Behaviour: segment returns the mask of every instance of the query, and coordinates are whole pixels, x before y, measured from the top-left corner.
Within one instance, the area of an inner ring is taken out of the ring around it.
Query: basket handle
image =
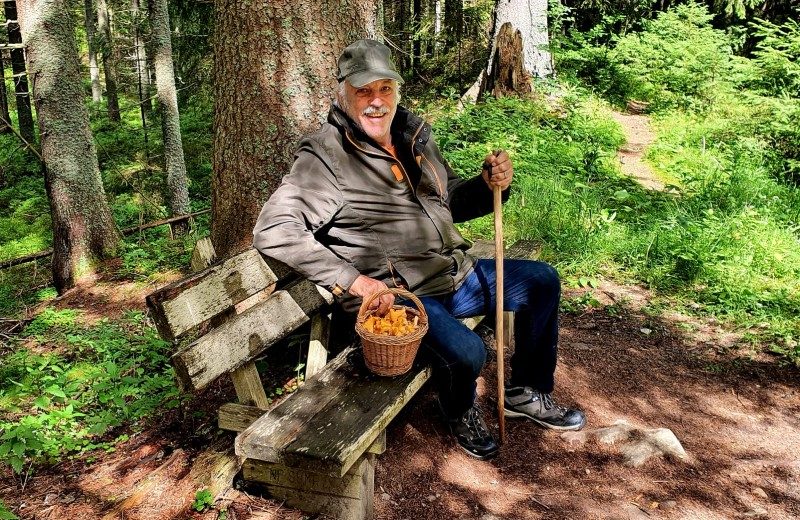
[[[363,320],[365,315],[374,299],[388,293],[401,296],[412,301],[418,309],[421,318],[427,320],[427,315],[423,305],[419,299],[412,293],[402,288],[387,288],[379,291],[364,299],[363,300],[358,313],[358,319]]]

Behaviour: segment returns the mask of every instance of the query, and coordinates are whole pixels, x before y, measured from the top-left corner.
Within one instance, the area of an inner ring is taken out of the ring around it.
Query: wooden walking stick
[[[493,189],[493,201],[495,244],[496,278],[496,302],[495,325],[495,336],[497,363],[497,387],[498,403],[497,408],[501,443],[505,443],[504,387],[504,282],[503,258],[504,251],[503,242],[502,207],[502,191],[500,187],[495,185]],[[488,163],[488,172],[490,179],[492,175],[492,166]],[[498,156],[501,151],[497,150],[493,155]]]

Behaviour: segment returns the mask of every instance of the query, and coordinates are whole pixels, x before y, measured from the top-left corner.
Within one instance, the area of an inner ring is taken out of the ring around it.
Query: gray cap
[[[358,88],[377,80],[384,79],[391,79],[403,83],[402,77],[398,74],[394,65],[391,60],[389,48],[377,41],[364,39],[355,42],[344,49],[338,61],[338,71],[337,80],[341,82],[346,80],[354,87]]]

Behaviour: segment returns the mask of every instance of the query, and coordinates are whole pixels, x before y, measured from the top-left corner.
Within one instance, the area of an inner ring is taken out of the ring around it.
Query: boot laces
[[[554,408],[562,415],[567,412],[567,408],[563,406],[557,405],[553,399],[551,394],[547,393],[539,393],[540,397],[545,409],[550,410]]]
[[[475,438],[484,437],[488,435],[485,424],[483,422],[480,415],[481,411],[478,406],[474,406],[463,416],[462,420],[466,425],[471,436]]]

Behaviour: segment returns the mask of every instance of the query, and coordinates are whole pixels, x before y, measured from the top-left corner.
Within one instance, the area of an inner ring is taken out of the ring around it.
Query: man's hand
[[[508,154],[504,151],[498,150],[486,156],[484,161],[481,175],[491,190],[495,186],[499,186],[502,190],[506,190],[512,181],[513,173],[513,167]]]
[[[364,299],[382,290],[387,289],[387,285],[383,282],[363,275],[359,275],[349,288],[348,293],[354,296],[360,297]],[[377,309],[376,314],[382,316],[385,314],[394,302],[394,294],[384,294],[378,298],[374,299],[370,305],[370,309]]]

